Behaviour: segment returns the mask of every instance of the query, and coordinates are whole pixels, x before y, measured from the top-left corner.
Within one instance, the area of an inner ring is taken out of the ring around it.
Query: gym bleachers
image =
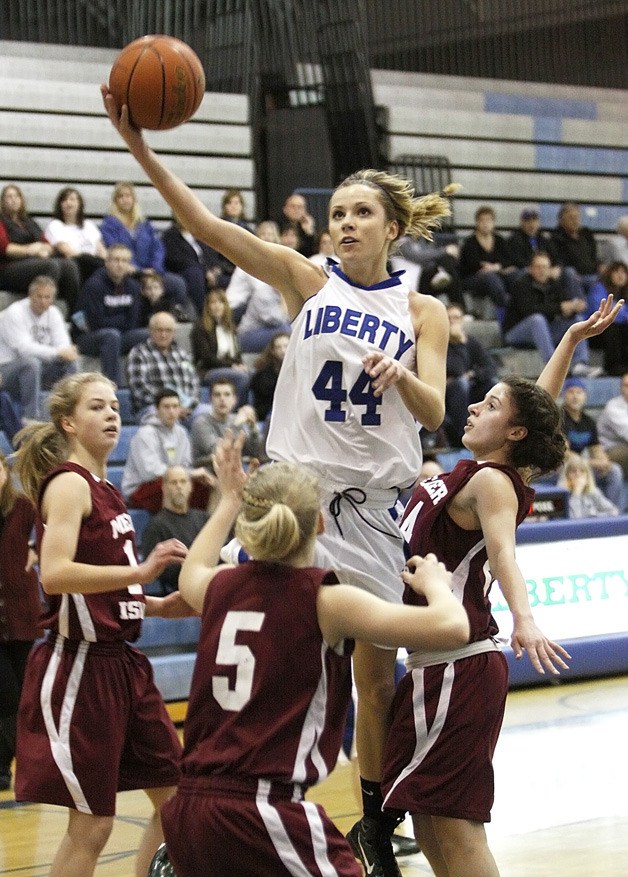
[[[66,46],[60,58],[56,46],[0,41],[0,143],[3,158],[0,170],[0,184],[15,183],[23,189],[30,213],[44,225],[48,222],[56,194],[65,185],[77,186],[85,197],[87,217],[98,221],[108,212],[113,186],[119,180],[131,180],[138,188],[138,196],[143,212],[161,228],[170,221],[171,211],[128,152],[105,115],[99,89],[100,83],[106,82],[117,51]],[[248,99],[246,95],[206,93],[194,118],[183,127],[163,132],[146,132],[147,142],[160,153],[167,153],[170,166],[189,185],[210,209],[220,212],[222,194],[228,187],[242,190],[249,212],[255,216],[254,173]]]
[[[375,99],[379,107],[387,157],[392,163],[402,156],[422,155],[447,158],[453,179],[464,187],[455,200],[456,229],[465,234],[473,228],[473,217],[477,207],[488,202],[496,208],[498,229],[515,228],[523,206],[538,207],[543,227],[554,228],[559,204],[574,199],[583,206],[583,222],[602,238],[615,230],[618,217],[625,213],[628,194],[628,105],[624,91],[574,86],[494,80],[375,70],[371,73]]]

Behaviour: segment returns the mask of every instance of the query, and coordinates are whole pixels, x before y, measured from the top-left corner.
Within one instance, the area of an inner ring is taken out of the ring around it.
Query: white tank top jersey
[[[404,488],[414,482],[420,469],[422,458],[418,424],[405,406],[396,388],[388,388],[380,398],[373,395],[369,378],[363,369],[362,360],[367,353],[380,349],[416,374],[415,336],[409,309],[409,290],[396,275],[371,287],[354,286],[338,267],[334,267],[330,278],[321,290],[307,300],[296,318],[277,384],[267,446],[270,459],[302,463],[312,468],[326,485],[341,489],[352,486],[368,489]]]

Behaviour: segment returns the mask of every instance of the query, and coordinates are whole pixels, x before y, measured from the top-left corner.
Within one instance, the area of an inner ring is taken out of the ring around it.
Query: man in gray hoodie
[[[203,467],[193,468],[189,434],[179,421],[181,406],[178,394],[169,388],[158,391],[154,401],[156,413],[148,417],[138,428],[131,441],[122,479],[122,492],[131,508],[143,508],[155,514],[162,506],[162,477],[168,466],[179,465],[188,470],[194,484],[190,505],[195,508],[207,508],[211,488],[215,485],[215,477]]]

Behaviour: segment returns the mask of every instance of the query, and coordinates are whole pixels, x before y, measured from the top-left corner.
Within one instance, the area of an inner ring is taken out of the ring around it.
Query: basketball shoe
[[[347,839],[355,856],[363,866],[366,877],[401,877],[401,873],[395,858],[391,842],[391,833],[390,829],[377,820],[364,815],[350,830],[347,835]]]

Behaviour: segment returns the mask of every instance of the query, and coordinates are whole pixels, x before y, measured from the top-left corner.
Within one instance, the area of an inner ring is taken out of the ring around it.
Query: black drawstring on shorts
[[[329,510],[341,536],[344,540],[344,535],[338,520],[340,513],[341,500],[344,499],[350,504],[356,513],[365,524],[378,532],[391,538],[397,538],[402,539],[401,534],[397,535],[376,526],[364,517],[359,510],[359,506],[365,503],[367,497],[365,491],[359,488],[351,487],[343,490],[334,492],[329,504]]]

